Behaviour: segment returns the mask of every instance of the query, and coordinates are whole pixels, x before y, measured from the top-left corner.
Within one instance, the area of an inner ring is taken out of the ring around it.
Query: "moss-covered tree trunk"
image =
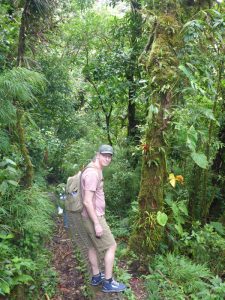
[[[182,23],[188,21],[188,15],[194,14],[202,8],[210,5],[209,1],[184,1],[181,3],[172,1],[150,1],[149,6],[151,13],[151,20],[155,15],[155,21],[152,21],[152,32],[149,37],[148,42],[142,55],[139,60],[146,68],[149,74],[150,95],[151,93],[149,112],[147,119],[147,126],[144,145],[142,145],[143,151],[143,158],[140,189],[138,198],[139,206],[139,211],[132,235],[130,239],[130,246],[133,250],[144,253],[149,253],[154,252],[163,236],[163,228],[157,222],[156,217],[158,211],[163,211],[164,186],[167,180],[167,174],[165,158],[166,148],[164,138],[170,119],[170,110],[173,103],[176,103],[177,92],[177,88],[180,84],[179,73],[179,60],[178,55],[179,51],[182,47],[182,40],[180,36],[180,31],[182,27]]]
[[[17,122],[16,124],[18,137],[19,141],[20,149],[24,159],[24,161],[26,168],[25,176],[23,178],[23,183],[25,187],[29,187],[32,185],[33,173],[33,167],[25,141],[25,134],[24,129],[22,124],[22,120],[24,112],[22,109],[17,108]]]
[[[139,201],[139,216],[132,236],[130,240],[130,245],[133,249],[141,247],[143,252],[148,252],[155,251],[163,234],[163,230],[156,220],[157,212],[163,210],[164,184],[167,177],[165,156],[166,148],[164,138],[164,134],[169,122],[168,114],[173,98],[173,90],[177,80],[177,72],[178,62],[175,50],[177,46],[177,33],[180,27],[174,14],[174,10],[158,16],[154,23],[153,36],[149,38],[150,44],[146,47],[150,50],[146,61],[145,62],[150,78],[153,82],[151,86],[153,93],[149,110],[145,140],[142,146],[143,150],[143,158],[140,190],[138,199]]]
[[[25,174],[23,178],[23,182],[22,182],[25,187],[29,187],[32,185],[33,177],[33,167],[29,153],[29,151],[26,145],[25,138],[25,131],[22,123],[23,115],[23,109],[21,109],[19,103],[20,99],[17,100],[19,101],[15,101],[16,111],[17,111],[16,115],[17,119],[16,126],[19,144],[23,158],[24,158],[25,170]],[[25,46],[26,34],[27,36],[28,22],[29,10],[30,0],[26,0],[24,5],[24,9],[22,14],[21,21],[19,36],[18,46],[17,65],[18,66],[23,66],[24,64]]]

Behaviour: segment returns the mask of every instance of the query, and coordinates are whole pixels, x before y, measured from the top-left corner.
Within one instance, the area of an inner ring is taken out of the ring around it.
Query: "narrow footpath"
[[[85,283],[82,275],[80,270],[79,263],[76,259],[74,252],[73,246],[71,241],[66,230],[63,225],[63,219],[61,215],[56,218],[56,228],[54,236],[49,246],[53,254],[53,265],[57,273],[59,278],[56,295],[48,300],[85,300],[89,299],[85,296]],[[101,291],[100,287],[93,287],[92,290],[94,297],[90,300],[123,300],[127,299],[123,293],[111,293],[107,294],[102,292]],[[134,292],[136,300],[144,300],[146,296],[143,289],[142,282],[137,278],[132,278],[130,282],[130,286]]]
[[[63,218],[59,215],[56,220],[57,224],[56,230],[50,246],[53,254],[53,265],[59,276],[59,280],[57,288],[58,288],[56,295],[50,300],[83,300],[88,299],[83,296],[84,281],[80,272],[76,267],[76,260],[75,258],[71,240],[69,238],[66,230],[63,225]]]
[[[66,230],[63,225],[63,221],[62,217],[57,217],[56,221],[57,225],[56,231],[52,240],[50,247],[52,251],[53,255],[53,265],[59,276],[59,280],[57,288],[57,294],[50,300],[87,300],[88,298],[84,296],[85,292],[85,283],[79,269],[79,264],[76,260],[72,243],[70,239]],[[122,294],[118,294],[114,293],[106,294],[101,291],[100,287],[91,287],[93,294],[93,300],[123,300],[124,298]]]

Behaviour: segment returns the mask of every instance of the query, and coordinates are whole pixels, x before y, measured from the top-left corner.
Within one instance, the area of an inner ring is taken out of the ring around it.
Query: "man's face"
[[[99,162],[102,167],[106,167],[107,166],[111,163],[112,157],[112,155],[110,154],[104,153],[100,153],[99,156]]]

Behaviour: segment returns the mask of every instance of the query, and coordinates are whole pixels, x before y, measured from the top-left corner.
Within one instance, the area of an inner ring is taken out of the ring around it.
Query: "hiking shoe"
[[[113,280],[110,282],[106,280],[104,280],[102,288],[102,291],[107,293],[114,292],[121,292],[125,290],[126,288],[126,286],[124,284],[116,282],[117,281]]]
[[[105,274],[101,272],[96,276],[93,276],[91,280],[91,285],[93,286],[97,286],[102,283],[105,278]]]

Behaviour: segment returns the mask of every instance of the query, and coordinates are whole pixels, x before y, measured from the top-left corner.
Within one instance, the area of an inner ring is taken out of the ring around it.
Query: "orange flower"
[[[177,181],[182,184],[184,184],[184,179],[182,175],[178,175],[175,177],[176,181]]]

